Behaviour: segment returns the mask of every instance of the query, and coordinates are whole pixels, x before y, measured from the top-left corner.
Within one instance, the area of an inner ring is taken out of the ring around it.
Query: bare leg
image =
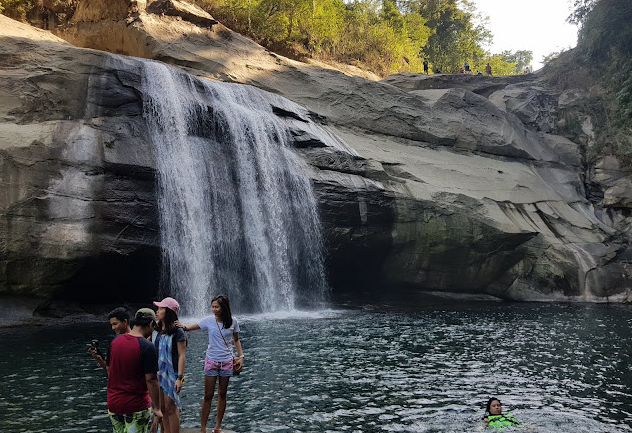
[[[209,416],[210,415],[212,400],[214,394],[217,376],[205,376],[204,385],[204,395],[202,404],[201,415],[201,433],[206,433],[206,427]]]
[[[163,418],[160,420],[160,424],[161,432],[164,431],[164,433],[170,433],[169,426],[169,420],[168,415],[166,411],[166,397],[161,387],[159,391],[160,399],[160,408],[163,414]]]
[[[217,408],[217,416],[216,421],[215,430],[219,431],[221,430],[221,426],[225,411],[227,402],[227,391],[230,377],[224,377],[220,376],[219,379],[218,395]]]
[[[173,400],[169,396],[165,395],[165,409],[163,413],[164,421],[165,433],[180,433],[180,420],[179,411],[177,406]]]

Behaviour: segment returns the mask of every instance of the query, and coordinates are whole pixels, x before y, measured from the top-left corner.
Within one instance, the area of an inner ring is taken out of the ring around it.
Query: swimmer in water
[[[502,406],[500,401],[497,398],[493,397],[488,400],[486,407],[486,411],[483,420],[487,425],[487,426],[501,429],[508,426],[521,427],[520,423],[510,414],[502,415]]]

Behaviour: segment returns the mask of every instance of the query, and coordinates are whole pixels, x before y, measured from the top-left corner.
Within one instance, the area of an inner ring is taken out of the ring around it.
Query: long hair
[[[232,315],[230,307],[229,298],[225,295],[219,295],[212,298],[211,302],[218,302],[220,309],[220,314],[222,321],[224,329],[229,329],[232,325]]]
[[[177,332],[177,328],[174,322],[178,319],[177,313],[169,308],[165,308],[165,315],[163,320],[158,322],[159,328],[160,329],[159,333],[162,334],[171,335]]]

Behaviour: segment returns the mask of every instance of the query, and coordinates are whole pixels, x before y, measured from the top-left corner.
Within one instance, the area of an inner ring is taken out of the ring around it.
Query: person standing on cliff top
[[[136,313],[134,319],[134,325],[130,332],[120,335],[112,342],[107,358],[108,371],[107,396],[108,413],[113,426],[113,433],[148,433],[152,423],[152,400],[154,404],[153,414],[158,419],[163,417],[159,404],[158,358],[154,344],[148,340],[155,328],[156,318],[155,312],[148,308],[141,308]]]
[[[424,74],[428,75],[429,71],[429,63],[427,59],[424,59],[423,64],[423,66]]]
[[[130,316],[128,310],[123,307],[117,307],[108,314],[108,319],[112,329],[117,336],[131,332],[130,321]],[[88,351],[89,353],[107,373],[108,371],[108,367],[106,361],[103,356],[95,345],[90,345]]]

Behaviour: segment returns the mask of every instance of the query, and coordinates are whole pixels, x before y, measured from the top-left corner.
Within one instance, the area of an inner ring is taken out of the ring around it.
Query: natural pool
[[[246,372],[231,381],[225,427],[238,432],[469,432],[479,430],[484,403],[490,395],[500,397],[505,412],[510,412],[529,426],[521,432],[632,432],[632,307],[620,305],[558,304],[461,303],[453,306],[442,304],[400,307],[368,306],[362,309],[289,314],[239,316],[242,328],[241,336],[246,356]],[[0,329],[0,372],[3,379],[0,391],[0,432],[107,432],[110,426],[106,413],[105,374],[85,352],[85,343],[96,337],[105,343],[111,336],[108,325],[100,324]],[[183,394],[183,426],[192,427],[198,424],[202,388],[202,358],[206,343],[204,331],[191,332]]]

